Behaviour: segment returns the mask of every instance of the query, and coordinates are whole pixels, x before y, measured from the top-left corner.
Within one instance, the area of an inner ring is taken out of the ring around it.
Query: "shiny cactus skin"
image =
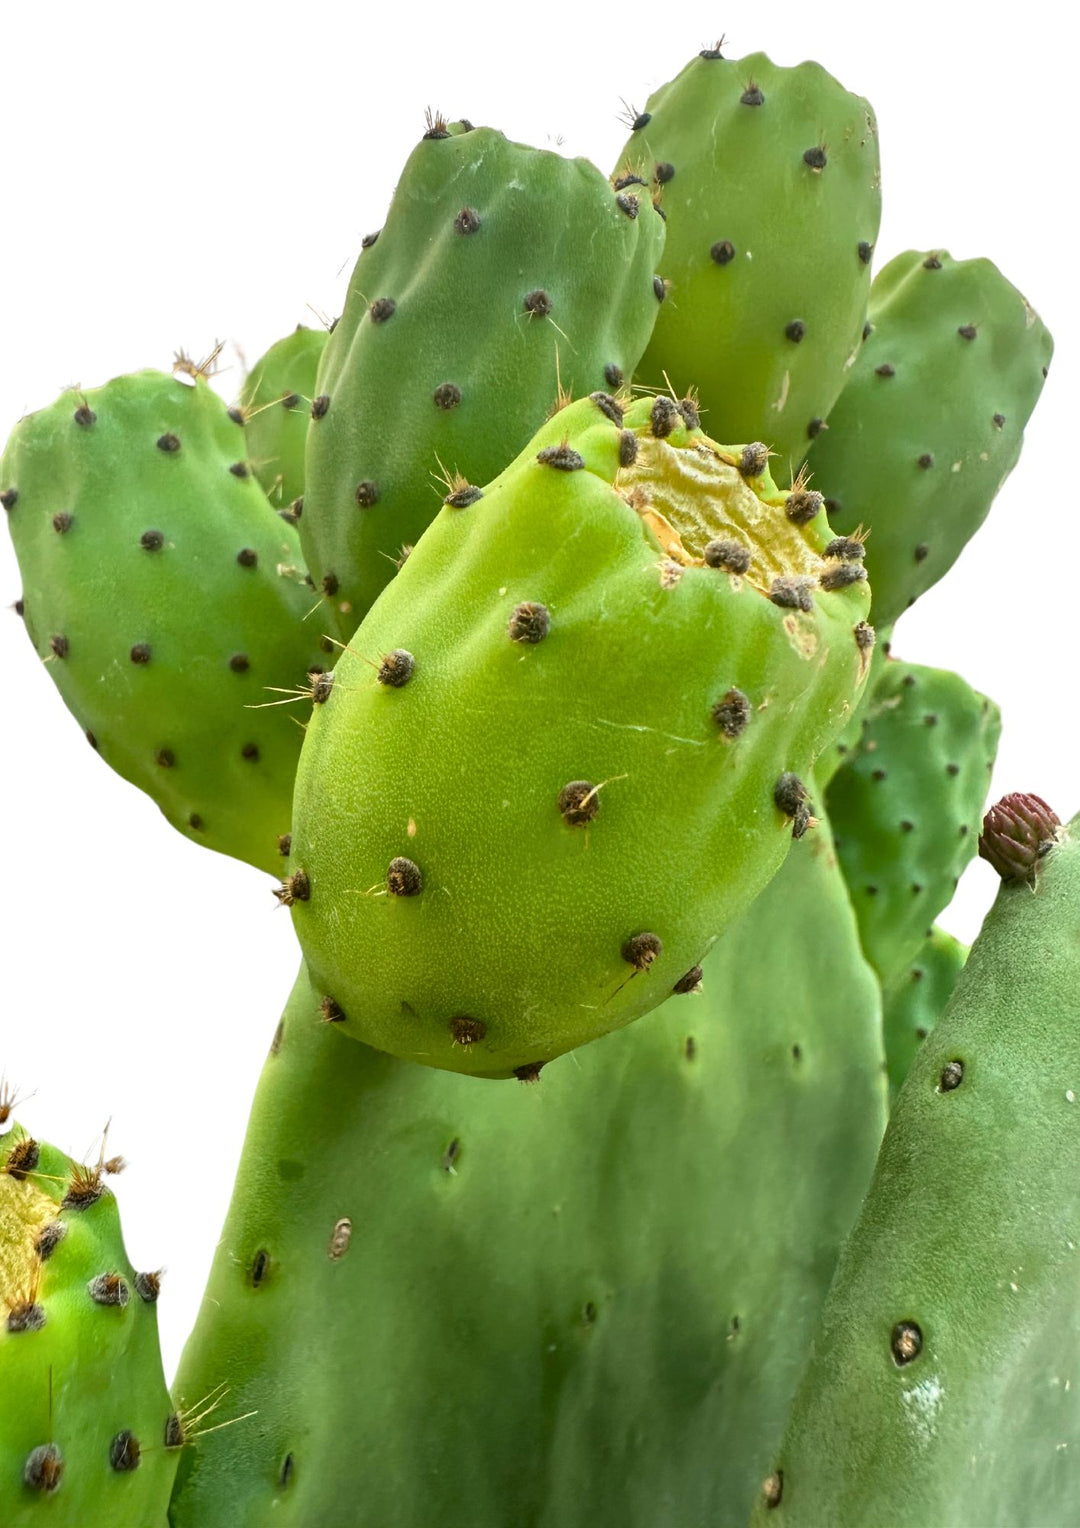
[[[823,589],[830,536],[818,495],[775,490],[763,446],[719,447],[700,432],[691,404],[661,397],[623,406],[603,393],[571,405],[547,423],[510,469],[464,505],[451,499],[337,664],[333,693],[308,724],[294,802],[291,875],[302,874],[302,897],[283,887],[314,980],[344,1011],[343,1029],[371,1045],[431,1065],[497,1077],[523,1073],[654,1008],[779,867],[793,838],[809,829],[814,804],[802,782],[859,694],[871,656],[859,637],[869,597],[865,581]],[[521,609],[541,605],[551,618],[542,641],[520,640]],[[388,683],[382,669],[400,651],[411,658],[407,683]],[[709,560],[730,543],[746,562],[743,574]]]
[[[957,260],[942,251],[905,251],[876,275],[870,298],[870,328],[844,390],[809,455],[815,485],[827,496],[831,523],[844,534],[868,527],[866,563],[874,595],[873,616],[879,626],[890,624],[949,569],[986,516],[997,493],[1019,458],[1024,429],[1039,397],[1053,351],[1052,337],[1030,304],[988,259]]]
[[[183,1427],[166,1390],[158,1344],[156,1310],[159,1274],[134,1270],[125,1253],[115,1198],[103,1181],[103,1168],[82,1166],[12,1123],[0,1136],[0,1519],[6,1528],[27,1528],[46,1522],[90,1528],[165,1528],[169,1499],[183,1440]]]
[[[326,594],[325,618],[345,640],[439,509],[447,474],[483,484],[505,468],[555,406],[559,391],[575,395],[628,383],[650,333],[664,290],[658,275],[665,225],[639,187],[617,194],[590,162],[516,144],[494,129],[435,122],[406,163],[384,226],[362,251],[351,280],[344,311],[323,355],[308,441],[302,541],[315,581]]]
[[[236,1190],[198,1323],[179,1370],[176,1394],[186,1402],[228,1374],[231,1412],[258,1411],[258,1421],[207,1435],[185,1456],[173,1509],[174,1528],[253,1528],[268,1521],[430,1528],[431,1523],[554,1528],[741,1527],[778,1438],[838,1247],[867,1184],[884,1119],[877,985],[860,953],[849,903],[823,825],[795,845],[778,876],[705,961],[700,991],[672,996],[658,1013],[551,1065],[535,1088],[497,1086],[389,1058],[339,1034],[304,977],[297,984],[261,1079]],[[812,1157],[816,1172],[792,1177],[792,1158]],[[341,1417],[348,1416],[350,1446],[341,1447]]]
[[[273,871],[278,858],[277,837],[289,830],[291,792],[302,735],[273,690],[305,686],[305,671],[331,662],[307,616],[315,600],[302,565],[296,530],[275,513],[248,467],[242,423],[200,377],[143,371],[88,391],[70,391],[16,425],[0,463],[3,502],[24,582],[23,612],[28,632],[65,702],[107,764],[152,796],[174,827],[200,843]]]
[[[641,378],[654,386],[693,384],[700,391],[706,427],[717,439],[762,439],[778,453],[777,480],[788,483],[833,407],[861,339],[870,287],[870,262],[880,219],[881,195],[876,123],[869,102],[848,92],[816,62],[781,68],[760,52],[735,61],[708,49],[652,96],[616,163],[616,179],[632,171],[651,185],[668,220],[664,273],[671,287],[641,365]]]
[[[1002,884],[944,1014],[914,1062],[896,1103],[865,1205],[842,1256],[770,1481],[781,1480],[779,1502],[759,1501],[754,1525],[843,1523],[846,1528],[925,1528],[925,1524],[1039,1524],[1041,1528],[1063,1528],[1075,1520],[1080,1432],[1072,1389],[1080,1350],[1076,1268],[1080,1238],[1080,1039],[1076,995],[1080,987],[1080,820],[1075,819],[1042,862],[1036,892],[1017,879]]]
[[[887,987],[913,959],[933,921],[951,899],[960,874],[974,855],[1001,724],[998,708],[955,673],[891,659],[879,670],[874,690],[864,706],[861,733],[830,782],[826,798],[866,955]]]
[[[293,333],[274,343],[248,372],[237,405],[243,414],[247,457],[271,504],[297,518],[301,512],[304,483],[304,462],[311,405],[316,394],[317,370],[329,336],[328,330],[298,325]]]

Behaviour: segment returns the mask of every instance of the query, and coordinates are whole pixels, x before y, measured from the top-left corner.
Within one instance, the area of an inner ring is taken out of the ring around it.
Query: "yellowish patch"
[[[35,1285],[39,1263],[36,1247],[37,1236],[42,1226],[56,1217],[56,1205],[54,1200],[35,1185],[31,1179],[18,1181],[5,1173],[0,1173],[0,1314],[5,1305],[20,1298]]]

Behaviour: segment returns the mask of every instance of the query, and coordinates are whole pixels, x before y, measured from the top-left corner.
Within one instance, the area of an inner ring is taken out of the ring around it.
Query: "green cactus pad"
[[[321,364],[307,455],[302,540],[314,577],[327,596],[327,621],[336,618],[346,639],[438,510],[446,488],[439,479],[461,472],[473,483],[485,484],[512,460],[556,405],[557,391],[578,395],[628,383],[650,333],[664,290],[657,276],[665,227],[640,187],[617,194],[591,163],[512,143],[496,130],[436,124],[415,149],[401,176],[385,225],[359,256],[344,309]]]
[[[158,1342],[156,1308],[159,1274],[135,1272],[124,1250],[115,1198],[102,1182],[102,1169],[80,1166],[54,1148],[37,1142],[14,1124],[0,1136],[0,1520],[6,1528],[28,1528],[46,1522],[77,1528],[166,1528],[169,1499],[183,1440],[183,1425],[173,1409],[164,1380]]]
[[[753,1523],[768,1528],[884,1528],[1072,1528],[1080,1495],[1080,1303],[1080,1027],[1076,1020],[1080,979],[1080,819],[1040,864],[1035,893],[1023,880],[1002,884],[944,1014],[916,1057],[896,1103],[863,1211],[843,1252],[787,1430]]]
[[[241,414],[229,410],[201,377],[144,371],[87,392],[73,390],[16,425],[0,463],[0,492],[24,581],[23,609],[28,632],[66,703],[108,765],[154,798],[171,824],[196,841],[273,871],[279,835],[288,832],[292,787],[302,733],[274,688],[303,687],[308,668],[328,662],[314,620],[304,622],[316,601],[303,569],[296,530],[273,511],[248,466]]]
[[[953,260],[945,251],[909,251],[894,258],[874,279],[870,304],[871,329],[844,390],[809,455],[815,484],[827,496],[831,523],[844,534],[868,526],[866,562],[874,594],[874,618],[879,626],[891,625],[913,601],[946,573],[987,515],[994,498],[1019,457],[1025,427],[1039,397],[1053,349],[1050,333],[1023,297],[987,259]]]
[[[899,972],[883,994],[883,1024],[890,1093],[894,1097],[904,1080],[916,1053],[944,1010],[970,950],[942,928],[933,926],[910,965]]]
[[[282,888],[315,980],[343,1009],[345,1031],[383,1050],[438,1067],[498,1077],[522,1074],[655,1008],[772,876],[813,811],[801,781],[842,725],[869,667],[866,582],[821,587],[837,566],[822,555],[830,536],[818,495],[775,491],[761,446],[719,448],[693,427],[692,404],[644,398],[627,410],[602,393],[558,413],[493,485],[455,493],[338,662],[332,693],[308,724],[295,795],[291,873]]]
[[[862,334],[870,285],[870,262],[880,219],[880,175],[876,126],[869,102],[848,93],[816,62],[783,69],[760,53],[732,61],[709,49],[649,99],[618,162],[616,181],[631,173],[652,184],[668,220],[664,270],[670,288],[640,368],[642,379],[655,386],[692,384],[700,390],[705,425],[716,438],[731,440],[762,439],[776,450],[789,480],[839,394]]]
[[[244,416],[247,457],[270,502],[278,509],[293,507],[293,515],[299,515],[304,487],[304,457],[311,405],[316,394],[317,369],[329,336],[328,330],[298,326],[292,334],[276,342],[248,373],[237,405]]]
[[[864,712],[861,736],[831,780],[826,798],[865,951],[885,987],[913,960],[935,918],[951,900],[958,878],[975,853],[985,799],[1000,732],[998,707],[951,672],[892,660],[885,663]]]
[[[495,1087],[392,1059],[334,1033],[306,980],[298,982],[259,1087],[234,1197],[198,1323],[181,1362],[176,1393],[186,1401],[227,1383],[229,1414],[258,1417],[204,1437],[185,1456],[172,1515],[175,1528],[262,1528],[262,1524],[349,1524],[353,1528],[677,1528],[742,1526],[777,1442],[836,1253],[867,1184],[884,1118],[877,985],[861,955],[847,896],[823,827],[796,844],[774,882],[706,960],[700,993],[675,995],[656,1015],[551,1066],[536,1087]],[[815,1171],[793,1176],[792,1160],[814,1161]]]

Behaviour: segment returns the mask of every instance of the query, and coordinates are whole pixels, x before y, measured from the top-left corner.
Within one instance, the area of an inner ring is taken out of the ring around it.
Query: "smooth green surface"
[[[908,251],[894,258],[875,278],[869,306],[873,330],[861,348],[847,384],[809,455],[815,486],[827,495],[831,522],[844,535],[869,526],[866,561],[874,594],[873,617],[878,626],[890,625],[920,595],[946,573],[985,518],[998,491],[1019,457],[1025,427],[1038,399],[1053,350],[1051,335],[1029,304],[988,259],[954,260],[944,251]]]
[[[951,901],[958,878],[975,853],[1001,724],[998,708],[955,673],[890,659],[878,670],[873,695],[864,707],[861,733],[830,782],[826,798],[866,955],[886,987],[905,970],[926,938],[934,919]]]
[[[610,185],[591,163],[514,143],[490,127],[463,131],[457,124],[450,136],[420,141],[403,169],[384,227],[358,259],[342,314],[319,368],[318,393],[328,401],[309,433],[302,540],[317,585],[333,579],[324,610],[345,640],[437,512],[446,489],[441,479],[459,473],[474,484],[486,484],[517,454],[555,406],[558,386],[576,396],[629,382],[660,307],[653,281],[660,266],[665,229],[646,192],[620,206]],[[527,309],[526,298],[545,293],[551,310]],[[396,304],[389,318],[373,318],[387,298]]]
[[[718,440],[763,440],[778,452],[777,481],[787,484],[807,451],[811,421],[828,418],[860,340],[870,287],[870,266],[858,250],[877,239],[881,200],[876,123],[869,102],[849,93],[816,62],[784,69],[759,52],[739,60],[697,57],[647,101],[648,122],[632,133],[616,165],[616,176],[629,167],[654,185],[668,220],[663,272],[671,287],[640,368],[642,380],[654,386],[696,387],[701,395],[704,426]],[[821,169],[805,163],[804,152],[824,146],[826,163]],[[753,83],[765,98],[761,105],[743,104],[742,96]],[[733,254],[722,264],[712,257],[712,247],[727,243]],[[675,172],[660,186],[655,179],[658,163]],[[801,340],[788,337],[792,322],[804,326]]]
[[[303,495],[306,440],[318,367],[329,336],[328,331],[299,325],[293,333],[276,342],[253,366],[245,379],[238,403],[244,413],[247,453],[254,471],[271,503],[278,509],[291,506]]]
[[[246,462],[244,431],[204,380],[144,370],[89,391],[73,390],[16,425],[0,463],[0,490],[18,495],[5,514],[23,575],[26,628],[67,705],[109,766],[153,797],[173,826],[198,842],[272,871],[278,862],[277,837],[289,829],[292,787],[302,736],[291,709],[275,688],[303,687],[308,666],[330,664],[316,619],[305,620],[317,602],[302,567],[296,530],[275,513]],[[157,444],[169,437],[179,443],[171,450]]]
[[[84,1209],[62,1207],[76,1164],[54,1148],[42,1144],[37,1166],[28,1176],[15,1178],[8,1171],[12,1150],[26,1134],[16,1125],[0,1136],[0,1522],[7,1528],[27,1528],[46,1523],[55,1528],[164,1528],[180,1449],[165,1447],[166,1422],[173,1410],[164,1379],[158,1343],[156,1305],[143,1300],[135,1289],[135,1272],[124,1250],[115,1198],[107,1188]],[[32,1489],[23,1482],[27,1460],[35,1449],[53,1443],[62,1455],[63,1471],[55,1491]],[[92,1298],[87,1285],[104,1273],[119,1273],[128,1288],[127,1304],[102,1305]],[[141,1451],[136,1469],[118,1471],[109,1463],[112,1441],[124,1430],[133,1433]],[[10,1330],[11,1316],[30,1297],[45,1316],[39,1329]],[[63,1226],[64,1236],[44,1262],[34,1247],[43,1226]],[[82,1182],[101,1181],[84,1168]]]
[[[781,1528],[1072,1528],[1080,1492],[1080,1135],[1080,824],[1074,819],[1067,839],[1043,861],[1035,893],[1025,883],[1003,883],[944,1014],[916,1057],[896,1103],[865,1205],[845,1249],[815,1337],[814,1353],[774,1465],[784,1473],[780,1506],[759,1506],[752,1521]],[[897,1322],[916,1322],[923,1336],[919,1356],[900,1366],[891,1357],[891,1334]],[[942,1090],[943,1073],[954,1062],[963,1064],[960,1085]]]
[[[682,423],[663,439],[652,435],[647,397],[625,415],[638,449],[634,468],[618,468],[621,431],[595,402],[582,399],[551,420],[510,468],[470,508],[445,508],[338,661],[332,695],[308,723],[295,797],[291,869],[307,873],[311,896],[291,909],[314,979],[343,1009],[348,1032],[378,1048],[435,1066],[498,1076],[551,1058],[654,1009],[779,868],[792,840],[792,822],[773,803],[777,779],[788,770],[806,778],[818,753],[836,736],[861,687],[869,659],[852,634],[868,605],[867,584],[814,592],[809,612],[778,606],[765,592],[777,574],[815,580],[830,533],[823,514],[804,526],[793,525],[769,479],[744,480],[722,449]],[[745,578],[702,564],[701,549],[717,535],[737,536],[754,556]],[[535,646],[510,640],[509,619],[520,601],[542,602],[551,613],[550,633]],[[598,786],[595,820],[575,827],[560,816],[559,793],[573,780]],[[739,737],[725,737],[711,710],[731,689],[746,696],[748,723]],[[388,866],[400,855],[416,863],[424,881],[418,896],[388,894]],[[397,648],[413,654],[414,675],[402,689],[379,684],[376,665]],[[637,971],[623,955],[625,942],[643,931],[659,937],[664,949],[650,969]],[[538,459],[566,439],[588,465],[565,472]],[[456,1044],[451,1021],[464,1016],[487,1027],[478,1044]]]
[[[885,1116],[877,984],[862,957],[845,891],[823,825],[794,846],[780,874],[706,961],[702,993],[674,997],[656,1014],[548,1067],[537,1085],[481,1081],[394,1061],[321,1024],[316,995],[300,980],[259,1086],[236,1190],[198,1323],[181,1362],[176,1391],[183,1402],[228,1383],[228,1415],[259,1414],[201,1439],[186,1453],[173,1514],[173,1528],[261,1528],[268,1522],[348,1528],[731,1528],[742,1523],[777,1440],[839,1244],[864,1192]],[[348,1251],[340,1251],[343,1219],[352,1222]]]
[[[933,926],[910,965],[901,970],[883,992],[883,1025],[890,1090],[892,1097],[897,1093],[922,1042],[934,1027],[949,1000],[970,949],[940,927]]]

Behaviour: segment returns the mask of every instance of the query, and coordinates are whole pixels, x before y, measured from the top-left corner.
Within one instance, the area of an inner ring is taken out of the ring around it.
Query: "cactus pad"
[[[304,489],[304,460],[311,405],[316,394],[316,373],[329,336],[328,331],[299,325],[292,334],[276,342],[249,371],[237,404],[244,417],[247,453],[251,466],[271,503],[278,509],[291,507],[297,518]]]

